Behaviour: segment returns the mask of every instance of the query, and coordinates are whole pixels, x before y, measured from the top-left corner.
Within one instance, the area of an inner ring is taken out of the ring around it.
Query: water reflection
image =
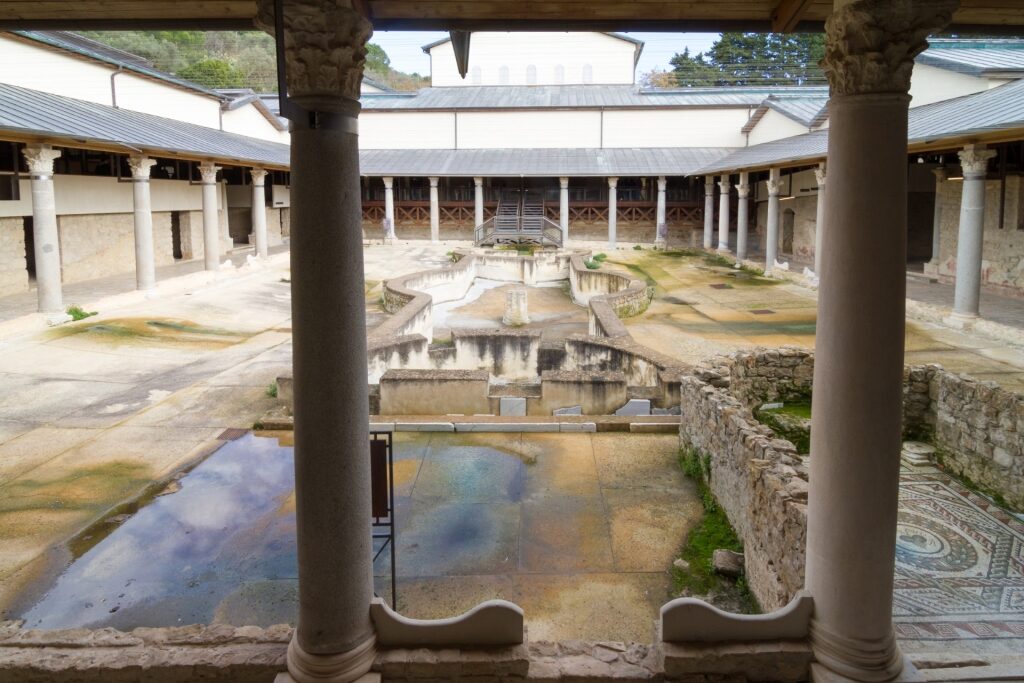
[[[253,600],[252,586],[288,586],[292,591],[297,573],[295,538],[293,451],[272,439],[248,435],[227,444],[182,479],[180,492],[155,499],[69,566],[50,591],[21,617],[32,628],[112,627],[127,629],[135,627],[213,622],[223,601],[242,590]],[[256,596],[274,594],[279,601],[282,592],[262,590]]]

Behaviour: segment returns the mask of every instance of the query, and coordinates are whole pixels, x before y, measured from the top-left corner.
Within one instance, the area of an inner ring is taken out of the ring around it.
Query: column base
[[[667,249],[667,242],[664,240],[656,240],[654,244],[654,249],[659,250],[663,250]]]
[[[719,245],[717,249],[718,252],[724,254],[729,254],[731,253],[731,249],[726,245]]]
[[[851,678],[835,672],[818,663],[811,663],[810,668],[810,683],[862,683],[862,679]],[[928,680],[913,664],[908,657],[903,656],[903,670],[894,678],[885,683],[923,683]]]
[[[297,637],[293,636],[287,650],[287,673],[279,675],[275,683],[287,682],[300,683],[371,683],[379,683],[380,679],[379,674],[372,674],[370,670],[376,657],[376,635],[371,637],[347,652],[334,654],[311,654],[304,651],[298,641]],[[366,677],[377,675],[376,679]]]
[[[64,312],[56,312],[54,313],[44,313],[44,315],[47,325],[52,327],[69,322],[73,320],[71,316]]]
[[[949,316],[942,320],[947,325],[959,329],[965,329],[971,327],[979,318],[978,314],[954,312]]]

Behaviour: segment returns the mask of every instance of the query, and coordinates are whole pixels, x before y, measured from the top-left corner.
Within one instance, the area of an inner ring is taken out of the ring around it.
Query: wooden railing
[[[608,205],[603,202],[578,202],[570,204],[569,211],[570,225],[579,223],[590,224],[608,223]],[[475,222],[475,204],[471,202],[443,202],[439,205],[441,222],[446,225],[473,227]],[[395,225],[412,224],[428,224],[430,219],[430,202],[414,201],[395,202]],[[699,225],[703,223],[703,206],[692,203],[670,203],[666,206],[666,221],[671,225]],[[656,220],[656,207],[648,202],[619,202],[618,207],[618,219],[620,223],[644,223],[653,224]],[[363,201],[363,220],[379,225],[384,218],[385,211],[383,202]],[[560,220],[558,203],[544,202],[542,216],[556,223]],[[488,220],[496,215],[499,203],[491,202],[484,206],[484,219]]]

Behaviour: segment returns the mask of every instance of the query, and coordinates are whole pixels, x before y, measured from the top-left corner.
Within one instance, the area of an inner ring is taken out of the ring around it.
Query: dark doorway
[[[795,212],[791,209],[786,209],[783,213],[782,238],[782,253],[789,255],[793,254],[794,231],[795,217]]]
[[[181,260],[183,256],[181,234],[181,227],[180,212],[171,212],[172,253],[175,260]]]
[[[34,248],[34,242],[33,219],[30,215],[23,218],[23,223],[26,267],[30,281],[35,281],[36,277],[36,268]]]

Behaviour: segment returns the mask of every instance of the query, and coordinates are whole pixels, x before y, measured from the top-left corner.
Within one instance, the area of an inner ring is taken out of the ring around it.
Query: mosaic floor
[[[904,468],[901,477],[899,524],[897,532],[897,560],[894,596],[894,616],[897,637],[901,640],[950,645],[949,641],[976,641],[963,646],[973,649],[982,641],[1001,641],[997,648],[1024,653],[1024,521],[1004,511],[936,469],[928,468]]]

